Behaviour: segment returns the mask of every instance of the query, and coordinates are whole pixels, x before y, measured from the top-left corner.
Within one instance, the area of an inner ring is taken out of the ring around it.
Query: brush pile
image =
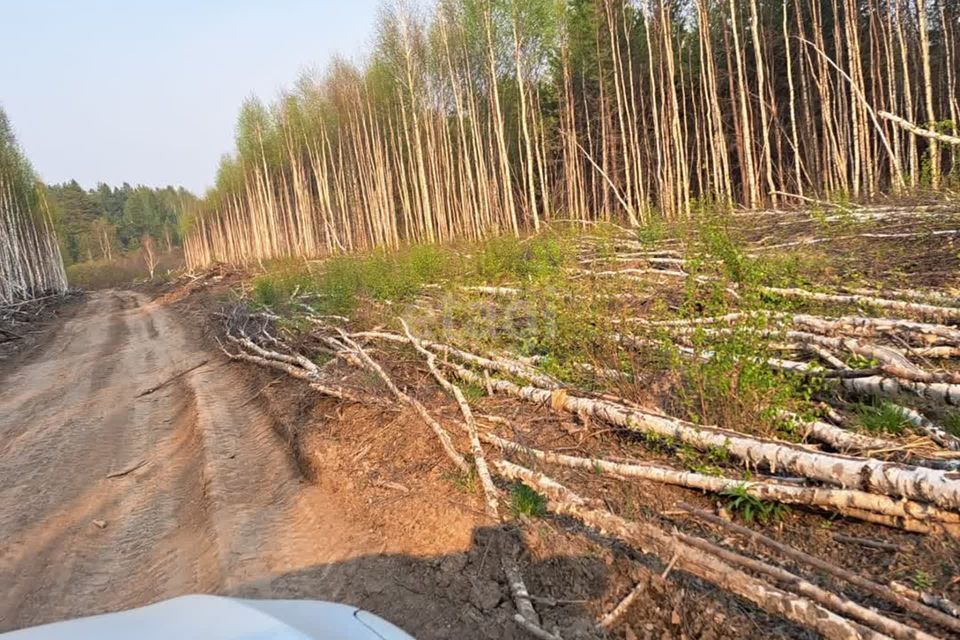
[[[0,306],[0,346],[15,345],[36,330],[36,326],[54,310],[65,302],[82,294],[78,290],[64,294],[57,294]]]

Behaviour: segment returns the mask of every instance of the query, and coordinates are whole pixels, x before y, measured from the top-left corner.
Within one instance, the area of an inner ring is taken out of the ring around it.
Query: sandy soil
[[[150,303],[137,293],[106,292],[94,294],[39,355],[6,377],[0,393],[0,581],[0,631],[81,615],[135,606],[185,593],[214,591],[269,595],[274,581],[312,566],[334,566],[372,549],[376,543],[364,530],[353,530],[318,486],[303,481],[283,443],[247,392],[224,361],[191,342],[167,309]],[[209,363],[147,395],[138,395],[206,359]],[[330,580],[325,590],[335,596],[337,580]],[[107,477],[142,463],[137,469],[119,477]]]

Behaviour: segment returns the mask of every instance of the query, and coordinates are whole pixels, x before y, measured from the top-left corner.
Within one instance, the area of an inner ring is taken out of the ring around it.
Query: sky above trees
[[[333,54],[355,57],[368,49],[376,13],[377,0],[137,0],[35,0],[4,3],[0,32],[0,102],[15,126],[17,137],[41,178],[50,184],[75,179],[88,189],[100,182],[115,184],[181,185],[199,193],[212,184],[220,156],[233,148],[236,116],[243,99],[253,94],[270,101],[282,87],[290,85],[304,70],[325,64]]]

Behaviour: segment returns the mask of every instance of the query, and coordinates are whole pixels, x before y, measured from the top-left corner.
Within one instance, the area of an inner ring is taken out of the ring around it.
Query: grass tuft
[[[474,468],[470,467],[469,471],[465,472],[457,471],[452,471],[444,476],[449,480],[461,491],[468,494],[474,494],[478,492],[479,486],[479,479]]]
[[[780,503],[766,502],[748,493],[746,485],[739,485],[725,491],[720,494],[729,498],[725,506],[728,510],[740,516],[745,522],[750,523],[756,521],[762,524],[780,521],[789,508]]]
[[[946,431],[955,436],[960,438],[960,411],[951,411],[944,416],[943,421],[943,425]]]
[[[917,568],[912,574],[911,579],[912,586],[919,591],[923,591],[932,587],[933,581],[927,572]]]
[[[897,407],[885,400],[874,404],[859,404],[856,408],[859,423],[865,430],[876,433],[885,433],[897,435],[902,434],[909,424]]]
[[[514,517],[524,516],[531,517],[540,517],[546,513],[547,499],[541,494],[524,484],[519,483],[514,485],[511,490],[511,511]]]
[[[459,259],[455,251],[431,245],[418,245],[394,252],[379,251],[363,255],[340,256],[329,259],[315,275],[307,265],[295,263],[281,263],[253,281],[253,296],[255,301],[266,306],[274,306],[283,303],[295,293],[312,295],[312,308],[323,314],[348,314],[358,306],[361,296],[381,301],[402,302],[410,300],[426,285],[438,282],[455,272]]]

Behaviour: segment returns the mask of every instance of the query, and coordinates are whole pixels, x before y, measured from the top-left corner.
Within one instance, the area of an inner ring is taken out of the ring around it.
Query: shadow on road
[[[419,639],[442,638],[527,638],[511,619],[515,610],[501,565],[502,554],[517,554],[530,594],[540,599],[536,605],[546,628],[561,627],[565,638],[594,637],[592,615],[583,607],[586,601],[600,596],[606,588],[607,567],[598,557],[553,556],[542,561],[531,561],[516,530],[509,527],[486,527],[475,530],[471,548],[465,552],[424,558],[388,554],[359,557],[345,562],[311,567],[269,579],[250,582],[228,592],[232,597],[318,599],[354,605],[372,612],[396,624]]]

